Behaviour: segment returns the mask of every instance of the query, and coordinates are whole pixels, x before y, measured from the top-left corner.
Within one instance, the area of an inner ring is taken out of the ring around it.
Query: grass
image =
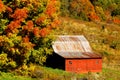
[[[79,78],[84,77],[84,75],[83,74],[79,74],[71,73],[58,69],[54,69],[46,67],[38,67],[37,69],[41,71],[42,71],[43,74],[42,79],[45,80],[69,80],[74,77]]]
[[[107,68],[104,68],[102,74],[104,78],[104,80],[120,80],[120,76],[118,75],[120,75],[120,71],[118,70],[111,69]]]
[[[11,73],[0,72],[0,80],[35,80],[37,79],[29,78],[31,77],[19,76],[15,75]]]
[[[89,80],[120,80],[120,75],[119,77],[120,73],[120,70],[117,70],[109,68],[103,66],[103,68],[102,72],[98,73],[87,73],[79,74],[71,73],[58,69],[54,69],[46,67],[37,66],[37,70],[41,71],[42,72],[42,77],[40,77],[41,75],[37,75],[36,78],[27,77],[23,76],[19,76],[15,75],[12,73],[10,73],[0,72],[0,80],[74,80],[74,78],[80,79],[85,78],[87,78]]]

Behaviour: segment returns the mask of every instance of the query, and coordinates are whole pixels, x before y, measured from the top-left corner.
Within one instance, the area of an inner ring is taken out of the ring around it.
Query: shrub
[[[105,15],[102,7],[96,6],[95,8],[96,12],[101,19],[102,20],[106,20],[106,16]]]

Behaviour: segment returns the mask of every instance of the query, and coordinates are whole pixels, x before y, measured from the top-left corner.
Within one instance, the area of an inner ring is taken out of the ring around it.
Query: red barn
[[[101,55],[94,53],[91,48],[88,41],[87,40],[83,35],[77,36],[71,36],[65,35],[67,36],[59,36],[55,42],[54,41],[52,46],[55,53],[53,54],[57,56],[53,57],[58,59],[55,60],[54,58],[54,62],[56,63],[52,63],[59,66],[61,66],[62,64],[64,65],[63,68],[64,69],[67,71],[72,72],[79,73],[94,72],[100,72],[102,69],[102,59]],[[60,57],[62,58],[59,58]]]

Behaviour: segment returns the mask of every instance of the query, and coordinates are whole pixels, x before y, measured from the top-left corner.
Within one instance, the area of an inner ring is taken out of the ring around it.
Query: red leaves
[[[36,20],[36,24],[39,25],[47,18],[43,16],[41,17],[40,17]]]
[[[40,30],[40,33],[41,37],[45,37],[47,34],[48,36],[49,30],[50,29],[44,28]]]
[[[1,0],[0,1],[0,12],[4,11],[5,9],[5,7]]]
[[[100,21],[100,19],[96,14],[95,12],[91,12],[89,16],[90,20],[95,21]]]
[[[11,13],[13,12],[12,8],[8,7],[6,7],[6,10]]]
[[[50,5],[49,6],[48,8],[47,6],[46,14],[50,16],[54,13],[55,13],[56,9]]]
[[[20,21],[18,20],[14,21],[12,21],[8,26],[6,30],[7,33],[11,32],[12,33],[17,33],[19,31],[16,29],[20,27]]]
[[[39,32],[40,31],[38,27],[35,27],[33,31],[33,32],[36,37],[40,37]]]
[[[56,7],[55,3],[56,5],[56,0],[50,0],[50,1],[47,6],[45,13],[49,16],[52,16],[56,11]]]
[[[120,19],[119,19],[116,17],[114,17],[113,22],[117,24],[120,24]]]
[[[54,20],[51,24],[51,28],[55,28],[60,24],[60,20]]]
[[[23,21],[26,17],[27,19],[27,16],[28,10],[25,8],[21,9],[16,9],[14,13],[14,14],[11,15],[12,18],[14,18],[14,21],[11,21],[6,30],[7,34],[9,32],[13,33],[17,33],[20,32],[16,29],[20,28],[22,20]],[[33,26],[33,23],[32,22],[28,22],[27,27],[28,25],[30,30]],[[12,9],[9,7],[7,7],[7,10],[10,12],[12,12]]]
[[[27,18],[28,14],[27,16],[28,10],[25,8],[21,9],[16,9],[13,15],[10,16],[16,20],[23,19]]]
[[[49,34],[50,30],[48,28],[44,28],[40,30],[38,27],[35,27],[33,31],[34,35],[37,37],[44,37]]]
[[[23,37],[23,44],[27,47],[25,48],[31,49],[36,45],[30,42],[30,38],[28,36],[24,36],[26,37]]]
[[[32,30],[34,25],[33,22],[34,21],[29,21],[27,22],[28,30]]]
[[[34,26],[34,25],[32,20],[28,21],[27,24],[22,28],[25,30],[32,31]]]
[[[40,55],[44,55],[43,58],[47,56],[51,50],[50,50],[49,46],[51,46],[47,43],[51,43],[52,39],[51,37],[47,36],[50,32],[50,29],[54,29],[52,28],[48,29],[47,25],[48,26],[51,26],[52,21],[55,24],[59,23],[56,21],[54,21],[57,17],[56,10],[58,7],[56,4],[57,1],[55,0],[17,0],[9,1],[4,0],[0,0],[0,14],[1,22],[2,26],[0,26],[2,31],[1,30],[0,43],[0,47],[2,47],[3,48],[1,52],[6,54],[7,55],[8,53],[8,58],[5,59],[8,59],[8,64],[10,63],[10,65],[7,65],[5,62],[4,66],[5,65],[4,69],[6,69],[9,67],[11,67],[7,70],[11,69],[15,69],[14,64],[15,63],[16,63],[15,66],[17,66],[17,68],[23,66],[23,64],[27,65],[27,62],[31,63],[34,62],[29,59],[31,55],[31,53],[35,54],[39,51],[42,51],[41,54],[36,54],[38,55],[32,56],[31,60],[32,59],[36,60],[35,61],[34,63],[36,63],[40,62],[40,64],[44,62],[38,60],[42,58],[42,56]],[[36,56],[40,56],[40,58],[36,59]],[[45,49],[43,47],[44,45]],[[45,55],[43,54],[46,53]],[[4,4],[5,2],[5,6]],[[19,57],[19,61],[18,59]]]
[[[23,38],[23,41],[24,43],[29,42],[29,37],[27,36]]]
[[[12,30],[16,28],[19,28],[20,24],[20,22],[18,21],[12,21],[8,26],[8,28]]]

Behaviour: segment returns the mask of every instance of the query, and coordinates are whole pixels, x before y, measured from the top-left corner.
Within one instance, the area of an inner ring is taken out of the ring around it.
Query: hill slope
[[[74,19],[68,18],[62,18],[61,16],[60,21],[61,19],[61,25],[58,26],[60,26],[55,32],[55,34],[60,35],[83,35],[89,40],[90,44],[94,51],[99,53],[103,55],[103,62],[107,65],[111,66],[112,65],[114,67],[120,67],[119,61],[120,57],[119,54],[120,56],[120,35],[119,37],[120,31],[120,26],[115,24],[110,24],[103,22],[95,23],[97,22],[90,22],[82,21]]]

